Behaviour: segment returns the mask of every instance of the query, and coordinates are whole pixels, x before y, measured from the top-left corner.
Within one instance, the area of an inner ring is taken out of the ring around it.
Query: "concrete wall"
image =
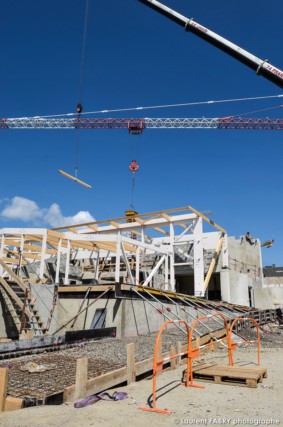
[[[117,329],[117,337],[121,337],[122,330],[121,329],[121,318],[122,314],[121,303],[122,301],[118,299],[114,299],[102,298],[91,305],[92,301],[97,297],[93,297],[86,301],[82,309],[86,308],[88,304],[89,308],[79,315],[73,328],[70,328],[72,321],[60,331],[60,334],[64,334],[68,330],[75,330],[90,329],[93,318],[97,309],[106,309],[106,318],[105,327],[111,327],[115,326]],[[60,298],[58,306],[57,304],[58,314],[57,319],[60,325],[63,325],[75,316],[79,311],[83,298]]]
[[[283,306],[283,287],[275,287],[273,288],[256,288],[253,290],[254,298],[254,304],[256,308],[263,309],[269,309],[282,308]]]
[[[262,268],[261,261],[261,248],[259,240],[257,245],[250,245],[248,242],[247,243],[243,235],[243,239],[237,239],[234,237],[228,237],[228,250],[230,262],[229,263],[230,269],[234,269],[240,272],[248,274],[254,277],[259,274],[259,269]],[[236,259],[239,262],[235,262]]]
[[[236,272],[230,272],[229,279],[230,277],[230,300],[229,302],[236,304],[248,306],[250,305],[249,300],[249,293],[248,288],[249,286],[253,286],[253,281],[250,277],[245,274]]]
[[[40,317],[44,325],[46,325],[50,316],[50,312],[52,308],[53,303],[53,299],[55,284],[30,284],[30,288],[32,293],[36,299],[34,303],[36,308],[39,312]],[[57,314],[57,305],[56,303],[50,325],[49,333],[52,333],[57,324],[56,322]]]

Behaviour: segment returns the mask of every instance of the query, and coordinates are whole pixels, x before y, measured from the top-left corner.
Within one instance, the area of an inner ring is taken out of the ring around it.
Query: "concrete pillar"
[[[5,239],[5,235],[3,231],[0,242],[0,259],[2,259],[4,253]],[[4,272],[4,270],[2,266],[0,266],[0,275],[2,276]]]
[[[172,223],[170,223],[170,284],[169,289],[174,292],[176,290],[175,287],[175,277],[174,258],[174,227]]]
[[[140,249],[138,245],[136,248],[136,267],[135,280],[135,284],[138,285],[139,283],[140,267]]]
[[[47,230],[44,230],[43,236],[42,239],[41,256],[39,274],[39,278],[41,279],[44,277],[45,265],[46,252],[47,236]]]
[[[68,237],[67,244],[66,261],[65,269],[65,273],[64,284],[67,285],[69,284],[69,279],[68,274],[69,276],[70,257],[71,247],[70,240]]]
[[[121,251],[121,238],[120,231],[119,231],[116,238],[116,257],[115,274],[115,281],[116,283],[120,283],[120,269]]]
[[[220,277],[221,295],[221,300],[227,302],[231,302],[230,282],[230,274],[229,269],[220,271]]]
[[[165,271],[164,269],[165,273],[165,290],[168,290],[169,289],[168,274],[169,255],[167,255],[165,259]]]
[[[194,228],[194,296],[204,296],[204,269],[203,248],[202,235],[203,231],[202,222],[202,218],[198,217],[196,221],[196,224]]]
[[[96,258],[97,256],[96,261],[95,270],[95,274],[94,278],[97,280],[98,280],[99,274],[99,263],[100,255],[100,251],[98,248],[96,252]]]
[[[61,251],[62,239],[59,239],[57,250],[57,263],[56,268],[55,283],[59,283],[60,264],[61,256]]]

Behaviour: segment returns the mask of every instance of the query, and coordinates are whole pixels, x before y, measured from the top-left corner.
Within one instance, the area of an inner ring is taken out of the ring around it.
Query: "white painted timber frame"
[[[204,296],[209,279],[208,275],[204,279],[204,271],[203,222],[205,221],[220,233],[221,237],[215,250],[219,253],[223,244],[222,265],[228,265],[228,259],[227,238],[225,230],[203,214],[190,206],[132,216],[130,222],[128,217],[124,217],[82,224],[65,226],[51,230],[39,228],[6,228],[0,229],[0,258],[15,267],[19,266],[19,257],[10,256],[17,250],[24,251],[26,260],[31,263],[39,263],[39,277],[43,279],[45,272],[45,264],[49,257],[53,256],[57,257],[55,280],[59,284],[60,262],[63,253],[67,256],[63,281],[65,285],[69,285],[70,260],[92,259],[95,266],[94,277],[99,280],[99,260],[110,257],[115,259],[115,283],[121,283],[121,263],[124,263],[127,274],[127,283],[146,286],[155,286],[155,276],[162,269],[164,280],[161,289],[175,291],[175,266],[180,265],[191,265],[194,269],[194,293],[198,296]],[[140,283],[141,266],[145,257],[151,255],[155,262],[144,281]],[[182,245],[188,243],[193,245],[193,257],[182,250]],[[182,255],[184,262],[180,264],[175,263],[175,247],[179,245],[178,251]],[[15,251],[9,251],[12,244]],[[211,265],[210,274],[215,266]],[[10,259],[5,256],[9,252]],[[5,274],[1,268],[0,273]]]

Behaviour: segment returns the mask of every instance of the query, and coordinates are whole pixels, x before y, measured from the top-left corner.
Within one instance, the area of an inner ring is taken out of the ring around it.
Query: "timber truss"
[[[134,212],[129,216],[74,225],[68,225],[53,229],[21,229],[4,228],[0,230],[0,259],[20,276],[26,275],[25,279],[30,281],[30,276],[35,275],[39,282],[49,278],[53,282],[67,285],[72,284],[71,280],[73,265],[78,265],[82,272],[88,271],[92,276],[94,283],[103,284],[102,278],[106,276],[112,282],[152,287],[175,292],[175,268],[181,265],[190,267],[194,275],[194,289],[195,295],[202,296],[204,295],[222,247],[227,245],[227,236],[225,230],[202,213],[190,206],[179,208],[141,214]],[[215,251],[205,275],[204,264],[203,221],[214,228],[214,241]],[[7,276],[7,269],[0,265],[0,276]],[[222,263],[228,265],[228,260],[223,250]],[[49,267],[52,263],[54,275],[50,276]]]

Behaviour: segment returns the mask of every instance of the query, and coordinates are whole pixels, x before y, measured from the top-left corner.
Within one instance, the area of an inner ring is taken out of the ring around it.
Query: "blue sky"
[[[134,206],[141,213],[190,205],[199,210],[211,210],[213,219],[227,230],[229,235],[237,237],[249,231],[261,240],[276,239],[273,248],[263,250],[263,265],[283,265],[282,211],[283,161],[282,131],[190,130],[160,130],[147,130],[140,136],[132,136],[122,130],[84,130],[79,132],[79,178],[94,186],[89,190],[59,175],[58,168],[74,174],[77,132],[70,130],[0,130],[1,154],[0,183],[0,222],[2,227],[31,226],[55,226],[59,223],[76,220],[101,219],[122,216],[131,203],[131,175],[127,167],[135,157],[140,165],[136,178]],[[135,0],[90,1],[82,102],[85,111],[239,98],[281,95],[282,90],[237,61]],[[0,28],[1,46],[0,90],[1,96],[0,117],[26,117],[74,112],[79,98],[85,0],[15,1],[1,4]],[[194,2],[183,0],[163,0],[167,5],[205,26],[279,68],[283,68],[282,45],[282,28],[283,0],[248,2],[241,0],[201,0]],[[223,117],[276,107],[282,103],[282,98],[274,99],[117,113],[111,113],[112,117]],[[282,117],[282,108],[249,115],[249,117]]]

